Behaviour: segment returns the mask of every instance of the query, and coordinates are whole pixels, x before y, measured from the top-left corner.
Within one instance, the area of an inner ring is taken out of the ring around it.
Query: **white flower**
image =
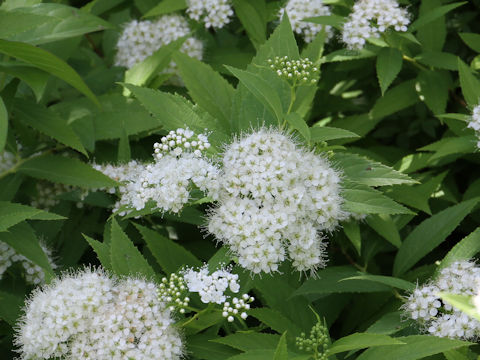
[[[199,293],[202,303],[212,303],[221,304],[227,300],[227,295],[225,295],[225,291],[229,290],[234,293],[238,292],[240,288],[238,281],[238,274],[233,274],[227,269],[220,269],[215,271],[211,274],[209,274],[208,266],[206,265],[197,271],[190,269],[183,272],[183,277],[187,287],[190,292],[195,292]]]
[[[407,10],[399,7],[397,1],[393,0],[359,0],[353,5],[353,10],[343,27],[342,39],[349,49],[363,49],[367,39],[374,37],[378,38],[380,34],[392,27],[395,31],[399,31],[403,32],[407,31],[407,27],[410,22],[409,15]]]
[[[153,21],[148,20],[142,21],[134,20],[125,25],[124,29],[117,43],[117,54],[115,60],[115,65],[131,68],[136,64],[144,60],[162,47],[184,36],[188,36],[191,31],[185,18],[179,15],[165,15]],[[194,37],[189,37],[183,44],[180,51],[194,58],[201,60],[203,53],[203,43]],[[163,73],[176,73],[176,65],[172,62]]]
[[[320,32],[325,28],[327,39],[331,38],[333,36],[333,32],[331,26],[326,26],[305,21],[303,19],[320,16],[329,16],[331,13],[329,7],[323,4],[323,0],[289,0],[285,7],[280,10],[279,15],[281,19],[286,11],[293,29],[297,34],[302,35],[306,42],[311,42],[319,32]]]
[[[233,15],[233,10],[229,0],[187,0],[187,13],[191,19],[198,21],[204,22],[205,26],[207,29],[211,27],[216,29],[221,28],[230,22]]]
[[[475,285],[480,277],[480,269],[474,262],[466,261],[458,261],[441,270],[440,275],[435,279],[426,285],[416,288],[409,297],[403,309],[411,318],[419,322],[424,331],[436,336],[471,340],[477,338],[480,334],[480,322],[470,317],[459,310],[444,302],[438,296],[438,292],[467,295],[475,295]]]
[[[23,359],[49,359],[53,357],[60,357],[73,360],[88,359],[104,360],[119,359],[179,359],[182,354],[182,344],[179,335],[173,326],[169,311],[158,298],[156,284],[142,280],[129,278],[119,280],[109,276],[100,270],[87,270],[76,274],[68,275],[33,293],[25,308],[25,315],[21,320],[16,339]]]
[[[13,263],[20,262],[24,270],[24,274],[26,282],[33,285],[38,285],[45,282],[45,272],[43,268],[35,264],[24,256],[17,253],[14,249],[4,242],[0,241],[0,279],[2,279],[4,273]],[[45,254],[52,269],[58,268],[57,267],[52,258],[51,251],[42,243],[39,244]]]
[[[209,214],[208,231],[225,244],[238,256],[239,264],[255,273],[276,271],[279,264],[287,257],[286,253],[287,249],[295,267],[300,271],[314,270],[325,265],[325,246],[319,233],[323,230],[333,230],[344,216],[341,207],[343,201],[340,195],[340,177],[322,157],[299,147],[288,137],[275,130],[262,129],[234,142],[227,147],[223,157],[223,168],[215,187],[209,188],[210,194],[219,203]]]

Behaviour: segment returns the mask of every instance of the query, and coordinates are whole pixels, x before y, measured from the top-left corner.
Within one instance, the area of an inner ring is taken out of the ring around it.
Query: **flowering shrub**
[[[6,0],[0,3],[0,337],[0,359],[51,360],[137,360],[142,359],[261,360],[379,360],[474,360],[480,356],[480,270],[477,259],[480,252],[478,147],[480,130],[479,24],[480,3],[439,0],[98,0],[30,1]]]

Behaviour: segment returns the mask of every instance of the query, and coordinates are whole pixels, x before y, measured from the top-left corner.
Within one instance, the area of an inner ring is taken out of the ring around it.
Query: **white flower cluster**
[[[183,276],[185,282],[190,292],[195,292],[199,293],[202,303],[213,303],[220,304],[228,300],[224,292],[228,289],[234,293],[238,293],[240,289],[240,286],[238,282],[238,275],[230,273],[229,269],[220,269],[215,271],[211,274],[209,274],[208,266],[206,265],[197,271],[190,269],[184,271]]]
[[[274,129],[262,129],[231,143],[227,148],[223,157],[223,170],[218,179],[218,189],[209,194],[219,202],[209,215],[208,231],[229,247],[238,258],[239,264],[255,273],[276,271],[280,262],[285,259],[287,250],[294,267],[300,271],[312,271],[325,266],[325,245],[319,232],[323,230],[332,231],[344,216],[341,207],[343,201],[340,195],[340,177],[324,158],[297,146],[290,138]]]
[[[13,263],[18,262],[20,263],[24,270],[24,274],[26,282],[33,285],[41,284],[45,282],[45,272],[41,267],[35,264],[24,256],[18,253],[11,247],[7,243],[0,241],[0,279],[2,279],[3,275],[6,271]],[[57,267],[52,258],[51,252],[42,242],[40,245],[48,260],[53,270]]]
[[[168,154],[179,156],[184,152],[192,152],[195,156],[200,157],[203,151],[211,147],[208,141],[208,137],[204,134],[200,134],[196,135],[192,130],[180,128],[179,129],[170,131],[167,135],[161,138],[161,143],[154,143],[154,156],[159,159]]]
[[[323,0],[289,0],[285,7],[280,10],[280,17],[281,19],[286,11],[291,23],[292,28],[297,34],[302,35],[306,42],[312,42],[316,35],[324,29],[328,40],[333,36],[333,32],[331,26],[326,26],[305,21],[303,19],[320,16],[328,16],[332,14],[329,7],[323,4]]]
[[[176,213],[180,211],[190,198],[190,190],[193,185],[205,192],[212,184],[216,184],[218,169],[210,162],[199,155],[197,150],[201,151],[201,146],[205,150],[210,146],[205,134],[193,136],[197,139],[196,145],[185,146],[187,141],[183,142],[184,135],[180,141],[182,145],[178,147],[172,144],[173,151],[157,156],[161,153],[156,151],[160,146],[155,146],[154,163],[146,164],[140,164],[134,161],[120,167],[110,166],[93,166],[98,170],[122,183],[119,188],[120,198],[113,211],[120,211],[121,216],[134,209],[139,211],[143,209],[150,203],[153,207],[162,211],[170,211]],[[181,148],[182,152],[174,151]],[[184,133],[190,131],[183,129]]]
[[[134,160],[127,163],[115,166],[110,164],[103,165],[97,164],[92,164],[92,167],[97,170],[116,181],[120,184],[119,188],[119,192],[123,193],[125,190],[124,184],[135,180],[140,172],[144,170],[144,165]],[[116,187],[105,189],[100,189],[106,191],[112,194],[116,193]]]
[[[480,268],[474,262],[466,261],[458,261],[446,268],[442,269],[438,277],[433,281],[421,287],[417,287],[409,297],[403,308],[411,318],[418,321],[426,332],[439,337],[444,337],[464,339],[469,340],[478,338],[480,335],[480,322],[470,317],[461,311],[442,301],[437,294],[440,292],[467,295],[475,295],[477,282],[480,277]]]
[[[187,0],[187,13],[191,19],[204,22],[207,29],[211,27],[216,29],[221,28],[230,22],[233,14],[233,10],[229,0]]]
[[[477,138],[479,138],[480,139],[480,105],[478,105],[474,107],[473,112],[467,127],[472,129],[475,131]],[[477,143],[477,147],[480,148],[480,140]]]
[[[343,28],[342,40],[351,49],[362,49],[369,38],[377,38],[389,28],[392,27],[397,31],[405,32],[410,22],[408,11],[400,7],[396,0],[359,0],[353,5],[353,10]]]
[[[308,58],[297,60],[290,60],[287,56],[281,57],[278,56],[273,59],[267,59],[271,69],[277,73],[277,75],[292,83],[292,85],[309,84],[315,84],[317,81],[319,70]]]
[[[184,36],[188,36],[191,31],[185,18],[179,15],[165,15],[153,21],[148,20],[142,21],[133,20],[125,26],[123,31],[117,43],[117,54],[115,60],[115,65],[131,68],[136,64],[144,60],[162,47]],[[193,37],[188,37],[180,49],[180,51],[194,58],[201,60],[203,55],[203,43],[199,40]],[[164,72],[167,73],[176,73],[176,65],[172,62]]]
[[[75,274],[67,275],[47,286],[34,292],[27,304],[16,335],[16,344],[20,347],[21,359],[39,359],[62,358],[70,360],[115,360],[180,359],[182,354],[182,342],[170,316],[170,312],[158,298],[155,284],[142,280],[129,278],[119,280],[111,277],[99,270],[87,270]]]

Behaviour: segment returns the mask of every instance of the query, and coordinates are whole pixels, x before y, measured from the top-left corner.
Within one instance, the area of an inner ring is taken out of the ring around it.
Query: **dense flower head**
[[[468,261],[458,261],[443,269],[437,278],[423,286],[419,286],[412,292],[403,308],[410,318],[419,322],[424,331],[436,336],[471,340],[477,338],[480,334],[480,322],[474,319],[447,303],[442,301],[438,294],[441,292],[454,294],[471,295],[475,295],[477,282],[480,276],[480,268],[474,262]]]
[[[396,31],[406,32],[410,21],[408,11],[400,7],[396,0],[359,0],[353,5],[353,10],[343,27],[342,39],[349,49],[362,49],[369,38],[377,38],[389,28],[393,28]]]
[[[280,19],[284,14],[286,12],[289,18],[293,30],[298,34],[302,36],[306,42],[311,42],[319,32],[325,29],[327,39],[332,37],[333,34],[331,26],[312,23],[303,20],[308,18],[320,16],[329,16],[331,12],[329,7],[323,4],[323,0],[289,0],[284,8],[280,9]]]
[[[292,85],[311,84],[315,84],[319,73],[319,68],[313,64],[314,63],[307,58],[298,60],[293,60],[287,57],[289,56],[279,57],[278,56],[273,59],[268,59],[268,63],[271,69],[277,73],[277,75],[292,83]]]
[[[218,240],[229,246],[242,266],[256,273],[276,271],[280,262],[286,259],[286,250],[294,265],[299,271],[314,270],[325,265],[325,245],[319,232],[323,230],[333,230],[344,215],[341,209],[342,201],[340,194],[340,178],[338,174],[323,157],[299,147],[287,136],[273,129],[261,129],[232,143],[227,147],[222,160],[222,171],[218,178],[219,188],[209,194],[219,202],[209,215],[208,231],[216,236]]]
[[[468,124],[468,128],[470,128],[474,130],[478,138],[480,139],[480,109],[480,105],[477,105],[473,110],[472,115]],[[480,148],[480,140],[477,143],[477,147]]]
[[[230,0],[187,0],[187,6],[188,4],[187,13],[190,18],[204,23],[206,28],[213,28],[217,29],[223,27],[230,22],[233,15],[233,11]]]
[[[20,263],[24,270],[24,274],[26,282],[33,285],[38,285],[45,282],[45,270],[24,256],[18,253],[11,247],[7,243],[0,241],[0,280],[2,279],[3,275],[10,266],[17,262]],[[52,269],[55,269],[57,266],[53,260],[50,249],[42,243],[40,245]]]
[[[10,169],[15,165],[16,159],[15,155],[12,153],[8,151],[2,151],[4,152],[0,152],[0,173],[1,173]]]
[[[179,359],[182,353],[182,343],[179,335],[173,326],[169,311],[157,297],[157,288],[155,284],[144,280],[128,278],[120,279],[109,276],[102,271],[87,269],[76,274],[66,275],[47,286],[34,292],[26,306],[24,315],[20,322],[16,342],[19,346],[22,359],[47,359],[58,357],[74,360],[87,359],[97,360],[128,359],[143,360],[155,358],[168,359]]]
[[[192,130],[188,129],[178,128],[176,131],[171,131],[165,136],[161,138],[161,143],[154,143],[154,155],[157,159],[161,159],[165,155],[170,154],[175,156],[179,156],[185,152],[192,152],[195,156],[200,157],[204,151],[211,147],[206,134],[200,134],[196,135]]]
[[[166,15],[154,20],[146,20],[142,21],[134,20],[125,25],[124,29],[117,43],[117,54],[115,60],[115,65],[131,68],[136,64],[144,60],[162,47],[180,38],[188,35],[191,31],[185,18],[179,15]],[[188,37],[181,47],[180,51],[194,58],[201,60],[203,55],[203,43],[199,40],[193,37]],[[176,65],[172,62],[164,72],[167,73],[176,73]]]

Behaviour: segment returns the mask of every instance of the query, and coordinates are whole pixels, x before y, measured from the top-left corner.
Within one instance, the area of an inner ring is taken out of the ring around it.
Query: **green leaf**
[[[472,108],[479,104],[480,92],[480,82],[473,73],[471,69],[458,57],[458,67],[461,87],[464,98],[468,105]]]
[[[289,319],[279,311],[265,307],[263,308],[254,308],[249,310],[248,314],[259,320],[273,330],[277,331],[279,333],[283,333],[288,331],[289,336],[294,335],[300,335],[301,329]]]
[[[117,157],[117,161],[120,163],[126,163],[130,161],[131,159],[131,150],[128,136],[125,130],[125,128],[123,125],[122,129],[124,133],[123,136],[120,137],[118,147]]]
[[[184,266],[195,267],[200,267],[202,264],[196,257],[182,246],[152,230],[137,224],[134,224],[141,234],[149,249],[163,270],[168,274],[174,273]]]
[[[477,149],[476,145],[478,140],[475,135],[465,135],[467,136],[455,137],[448,137],[440,140],[436,142],[423,147],[417,150],[426,151],[433,151],[436,153],[431,156],[430,161],[454,154],[470,153],[474,153]]]
[[[377,60],[376,65],[377,75],[382,94],[382,96],[397,76],[400,71],[402,67],[403,61],[403,55],[398,49],[389,47],[383,47],[379,52],[377,56]]]
[[[78,136],[66,122],[66,121],[59,116],[54,112],[43,106],[32,102],[16,98],[14,111],[18,118],[27,125],[53,138],[61,143],[78,151],[87,156],[88,155]]]
[[[8,127],[8,113],[2,98],[0,96],[0,153],[2,153],[5,147],[7,139]]]
[[[228,360],[261,360],[272,359],[275,354],[275,350],[273,349],[264,349],[260,350],[254,350],[248,351],[238,355],[233,356],[227,359]]]
[[[140,86],[147,84],[151,79],[170,64],[171,59],[173,52],[177,51],[185,41],[186,37],[183,37],[161,47],[141,62],[136,64],[125,72],[125,78],[124,82],[130,84]]]
[[[466,355],[463,354],[456,350],[450,350],[448,351],[443,353],[443,354],[447,360],[470,360],[471,358]]]
[[[399,311],[388,313],[384,315],[369,327],[366,332],[370,333],[379,334],[390,335],[395,333],[401,330],[409,325],[409,323],[403,320],[403,312]]]
[[[437,190],[447,174],[447,172],[445,172],[425,181],[421,184],[412,186],[408,185],[404,185],[394,186],[385,192],[388,196],[401,203],[407,205],[425,212],[431,214],[429,203],[429,200],[434,192]]]
[[[442,51],[447,35],[445,16],[441,16],[428,24],[428,26],[423,26],[417,30],[416,36],[421,43],[423,49],[425,50]],[[423,0],[420,4],[419,12],[418,16],[419,18],[424,16],[435,10],[443,5],[443,0]]]
[[[145,18],[158,16],[161,15],[172,13],[177,11],[186,9],[187,7],[187,2],[184,0],[163,0],[154,7],[149,10],[143,17]]]
[[[345,17],[336,15],[330,15],[326,16],[320,16],[307,18],[302,20],[303,21],[309,22],[317,24],[331,26],[341,31],[342,27],[342,26],[345,21]]]
[[[310,141],[310,130],[304,119],[298,114],[296,113],[290,113],[285,116],[285,119],[292,129],[296,130],[302,135],[304,139],[308,142]]]
[[[434,114],[441,114],[445,112],[448,99],[449,83],[449,79],[445,72],[424,70],[418,75],[417,80],[416,89],[419,94],[421,100],[425,102],[426,104]]]
[[[46,155],[33,157],[27,160],[20,165],[17,170],[20,173],[28,175],[35,178],[44,179],[63,184],[77,186],[83,188],[94,188],[115,187],[117,183],[100,172],[94,169],[89,165],[77,159],[55,155]]]
[[[7,39],[13,35],[25,32],[25,31],[36,28],[47,23],[56,20],[49,16],[25,13],[20,12],[16,11],[8,11],[0,10],[0,33],[2,37]]]
[[[393,288],[396,288],[410,292],[415,288],[415,284],[402,279],[389,276],[376,275],[366,274],[354,276],[340,280],[342,281],[359,280],[363,280],[370,281],[389,286]]]
[[[5,321],[13,328],[16,324],[17,320],[20,315],[22,306],[24,302],[24,297],[10,293],[11,292],[0,291],[0,319]]]
[[[420,359],[446,351],[472,345],[472,343],[463,341],[426,335],[412,335],[414,336],[400,337],[396,338],[397,340],[406,343],[400,346],[397,345],[373,348],[367,350],[356,359],[360,360],[375,360],[382,359],[386,357],[390,360],[415,360]]]
[[[283,109],[281,99],[273,87],[265,80],[260,76],[251,72],[238,69],[229,66],[225,66],[233,75],[237,77],[244,86],[275,115],[279,124],[281,124],[283,119]]]
[[[61,220],[65,219],[65,217],[52,213],[47,212],[36,208],[20,204],[3,201],[0,201],[0,232],[6,231],[8,228],[28,219],[31,220]]]
[[[479,202],[480,198],[475,198],[450,207],[440,212],[425,220],[410,233],[404,241],[397,254],[395,259],[393,271],[394,275],[398,276],[406,272],[422,258],[444,241],[447,237],[473,209]]]
[[[315,126],[310,128],[311,141],[315,143],[315,142],[328,141],[337,139],[348,138],[358,138],[358,135],[350,131],[344,129],[331,127],[321,126]]]
[[[334,155],[333,159],[335,163],[338,163],[345,176],[349,181],[370,186],[382,186],[398,184],[413,184],[417,182],[408,176],[380,163],[359,155],[347,153],[341,153],[339,152]]]
[[[381,236],[398,248],[402,245],[400,235],[395,223],[389,215],[369,215],[366,219],[368,225],[373,229]]]
[[[256,55],[252,61],[252,64],[263,66],[267,64],[267,59],[272,59],[276,56],[283,57],[281,56],[286,56],[291,59],[296,60],[300,57],[298,48],[293,31],[292,30],[290,22],[287,15],[285,13],[280,23],[269,38],[259,49]]]
[[[140,275],[144,276],[148,279],[152,279],[155,277],[155,273],[138,249],[131,241],[128,237],[122,230],[114,218],[113,217],[111,224],[111,238],[110,251],[111,265],[114,272],[118,275],[123,275],[127,276],[136,275]]]
[[[9,228],[7,232],[0,232],[0,240],[6,243],[18,253],[24,256],[31,261],[42,268],[45,272],[47,282],[53,275],[53,271],[47,256],[43,251],[39,243],[37,236],[31,226],[26,222],[21,222]]]
[[[9,40],[24,42],[36,45],[57,41],[82,35],[88,33],[113,28],[113,26],[106,21],[98,17],[73,7],[60,4],[44,3],[28,7],[19,8],[9,13],[19,16],[30,16],[35,15],[47,18],[42,24],[5,38]]]
[[[467,236],[455,245],[447,254],[443,259],[438,267],[437,266],[436,273],[438,274],[440,270],[447,267],[456,261],[466,260],[470,259],[480,252],[480,228],[477,228]]]
[[[14,57],[32,65],[57,77],[63,80],[91,99],[95,104],[99,104],[97,99],[75,70],[72,68],[65,62],[56,56],[47,51],[29,44],[18,42],[3,40],[0,39],[0,52],[9,56]]]
[[[177,51],[173,58],[178,67],[181,77],[185,84],[191,97],[196,103],[207,111],[215,118],[217,118],[225,131],[229,133],[233,95],[234,97],[234,89],[220,74],[215,71],[207,64]]]
[[[373,347],[391,345],[401,345],[405,344],[403,342],[389,336],[380,334],[364,333],[355,333],[339,339],[329,346],[328,351],[328,355],[331,355],[347,351],[355,350]]]
[[[34,92],[37,102],[40,101],[46,89],[48,78],[49,80],[50,75],[44,71],[38,69],[29,65],[18,65],[18,62],[10,62],[6,63],[0,63],[0,67],[1,71],[5,73],[18,78],[25,82],[32,90]]]
[[[361,249],[362,241],[360,227],[359,223],[356,220],[352,219],[352,220],[345,222],[342,223],[343,230],[345,234],[352,244],[357,252],[358,255],[361,255]]]
[[[129,89],[145,108],[153,114],[153,116],[159,120],[166,130],[171,130],[187,126],[196,133],[202,133],[207,129],[213,132],[209,138],[211,144],[220,146],[226,140],[226,136],[222,129],[222,127],[217,120],[208,115],[203,117],[197,112],[196,107],[182,96],[166,93],[156,90],[139,87],[128,84],[124,85]]]
[[[318,278],[313,278],[306,281],[294,292],[294,296],[303,295],[320,295],[338,293],[365,293],[376,292],[391,291],[391,287],[375,281],[361,279],[345,281],[341,280],[361,275],[361,274],[353,268],[348,266],[331,266],[318,272]]]
[[[219,343],[213,342],[218,339],[214,335],[206,334],[198,334],[193,336],[188,337],[185,342],[187,346],[187,350],[188,354],[192,354],[195,358],[209,360],[224,360],[230,357],[239,353],[239,351],[234,349],[230,347]]]
[[[465,43],[468,46],[473,50],[478,53],[480,53],[480,35],[475,33],[460,33],[458,34]]]
[[[398,214],[413,214],[410,210],[397,203],[388,197],[383,195],[380,191],[375,190],[365,186],[351,186],[342,190],[342,196],[345,201],[343,207],[344,210],[359,214],[385,214],[389,215]]]
[[[456,71],[458,70],[458,58],[453,54],[444,52],[436,51],[424,51],[415,57],[416,60],[422,64],[435,67],[441,69]]]
[[[281,337],[274,353],[273,360],[288,360],[287,342],[286,339],[286,332],[284,332]]]
[[[267,17],[265,0],[233,0],[233,4],[235,12],[246,31],[248,36],[256,48],[263,44],[266,40],[267,21],[266,17]]]
[[[223,344],[244,351],[254,350],[261,349],[275,349],[280,339],[279,335],[260,333],[251,332],[247,333],[239,332],[234,334],[221,337],[211,340],[213,342]]]
[[[330,53],[324,57],[324,63],[335,62],[340,62],[364,59],[376,56],[376,53],[365,49],[353,52],[347,49],[340,49],[342,50],[337,50]]]
[[[466,1],[462,2],[459,2],[438,7],[433,10],[428,12],[421,16],[409,26],[409,31],[414,32],[420,28],[443,16],[449,12],[467,3]]]
[[[112,270],[111,260],[110,255],[110,249],[109,244],[98,241],[84,234],[83,235],[83,236],[88,243],[93,249],[97,255],[98,258],[103,267],[107,270]]]
[[[376,102],[370,113],[371,118],[378,119],[388,116],[408,107],[413,105],[419,101],[418,95],[415,90],[415,80],[408,80],[388,90],[383,97],[379,98]]]

